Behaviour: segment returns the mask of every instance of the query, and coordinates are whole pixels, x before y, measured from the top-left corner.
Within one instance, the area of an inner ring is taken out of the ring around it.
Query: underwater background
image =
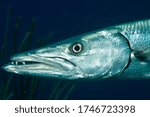
[[[43,46],[57,42],[65,39],[71,37],[85,33],[91,31],[103,28],[109,26],[127,22],[150,18],[150,1],[126,0],[70,0],[36,0],[0,0],[0,66],[1,66],[9,62],[9,57],[16,53],[25,51]],[[14,74],[6,72],[0,68],[0,99],[11,99],[15,100],[30,99],[93,99],[150,99],[150,80],[112,80],[114,79],[106,80],[91,80],[73,81],[58,79],[43,78],[24,76]]]

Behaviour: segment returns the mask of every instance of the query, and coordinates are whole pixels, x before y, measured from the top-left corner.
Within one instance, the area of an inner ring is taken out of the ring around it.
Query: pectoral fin
[[[143,61],[148,62],[149,61],[150,63],[150,49],[145,49],[147,50],[142,51],[144,50],[140,51],[135,51],[134,53],[135,57]]]

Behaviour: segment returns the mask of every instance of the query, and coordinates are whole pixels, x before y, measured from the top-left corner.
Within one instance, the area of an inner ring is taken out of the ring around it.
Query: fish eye
[[[81,53],[83,49],[83,45],[80,43],[75,43],[73,44],[69,47],[71,52],[75,53],[76,54]]]

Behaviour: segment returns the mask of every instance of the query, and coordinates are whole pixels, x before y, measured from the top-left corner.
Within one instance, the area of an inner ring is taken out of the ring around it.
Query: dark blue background
[[[6,19],[6,14],[8,6],[11,5],[12,7],[12,14],[11,19],[12,23],[10,25],[10,29],[13,27],[17,16],[22,16],[23,20],[21,28],[21,34],[20,37],[25,35],[22,32],[27,31],[27,30],[31,23],[31,19],[34,17],[37,23],[36,29],[33,37],[35,41],[46,36],[51,32],[53,32],[53,37],[52,42],[56,42],[64,39],[94,30],[121,23],[138,20],[150,18],[150,4],[148,1],[140,0],[142,1],[134,0],[92,0],[35,0],[3,0],[3,1],[0,7],[0,33],[1,37],[3,36],[5,23]],[[105,81],[78,81],[76,87],[71,94],[70,99],[150,99],[150,81],[131,81],[107,80]],[[9,30],[9,37],[11,43],[11,37],[13,31]],[[1,38],[0,41],[2,43]],[[19,45],[19,40],[18,43]]]

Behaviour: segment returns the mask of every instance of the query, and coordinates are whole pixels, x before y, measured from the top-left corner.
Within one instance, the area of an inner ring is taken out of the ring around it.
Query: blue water
[[[150,18],[150,3],[144,0],[140,1],[136,0],[123,0],[125,1],[117,0],[111,1],[103,0],[105,1],[97,0],[53,0],[44,0],[40,1],[40,0],[35,1],[27,0],[1,0],[0,11],[0,42],[2,46],[2,39],[4,36],[4,29],[5,29],[7,9],[11,6],[12,10],[9,27],[8,34],[9,48],[11,48],[11,46],[13,31],[17,15],[18,16],[22,16],[22,22],[20,31],[17,42],[18,47],[25,34],[25,33],[29,28],[31,23],[31,19],[35,18],[37,24],[34,32],[33,39],[32,43],[36,42],[40,39],[45,37],[52,32],[53,34],[51,41],[48,43],[53,43],[64,39],[84,33],[106,27],[108,26],[126,22],[131,21]],[[107,80],[105,81],[77,81],[76,86],[70,95],[68,99],[150,99],[150,81],[144,81],[146,80],[140,81],[131,81]],[[38,96],[38,92],[42,92],[40,88],[38,88],[37,95],[32,99],[47,99],[48,90],[47,89],[43,97]],[[39,87],[44,87],[47,82],[52,84],[53,80],[43,79],[45,78],[40,78],[41,83]],[[15,81],[17,86],[14,90],[17,92],[19,92],[20,85],[17,79]],[[1,70],[0,73],[0,77],[3,77],[2,73],[3,74],[7,75],[7,73]],[[6,64],[4,63],[9,61],[8,60],[4,62],[1,59],[0,65]],[[37,48],[33,43],[30,49]],[[13,52],[9,49],[9,55]],[[20,97],[14,99],[24,99]],[[19,79],[20,81],[20,76],[16,75]],[[3,84],[2,78],[0,83]]]

